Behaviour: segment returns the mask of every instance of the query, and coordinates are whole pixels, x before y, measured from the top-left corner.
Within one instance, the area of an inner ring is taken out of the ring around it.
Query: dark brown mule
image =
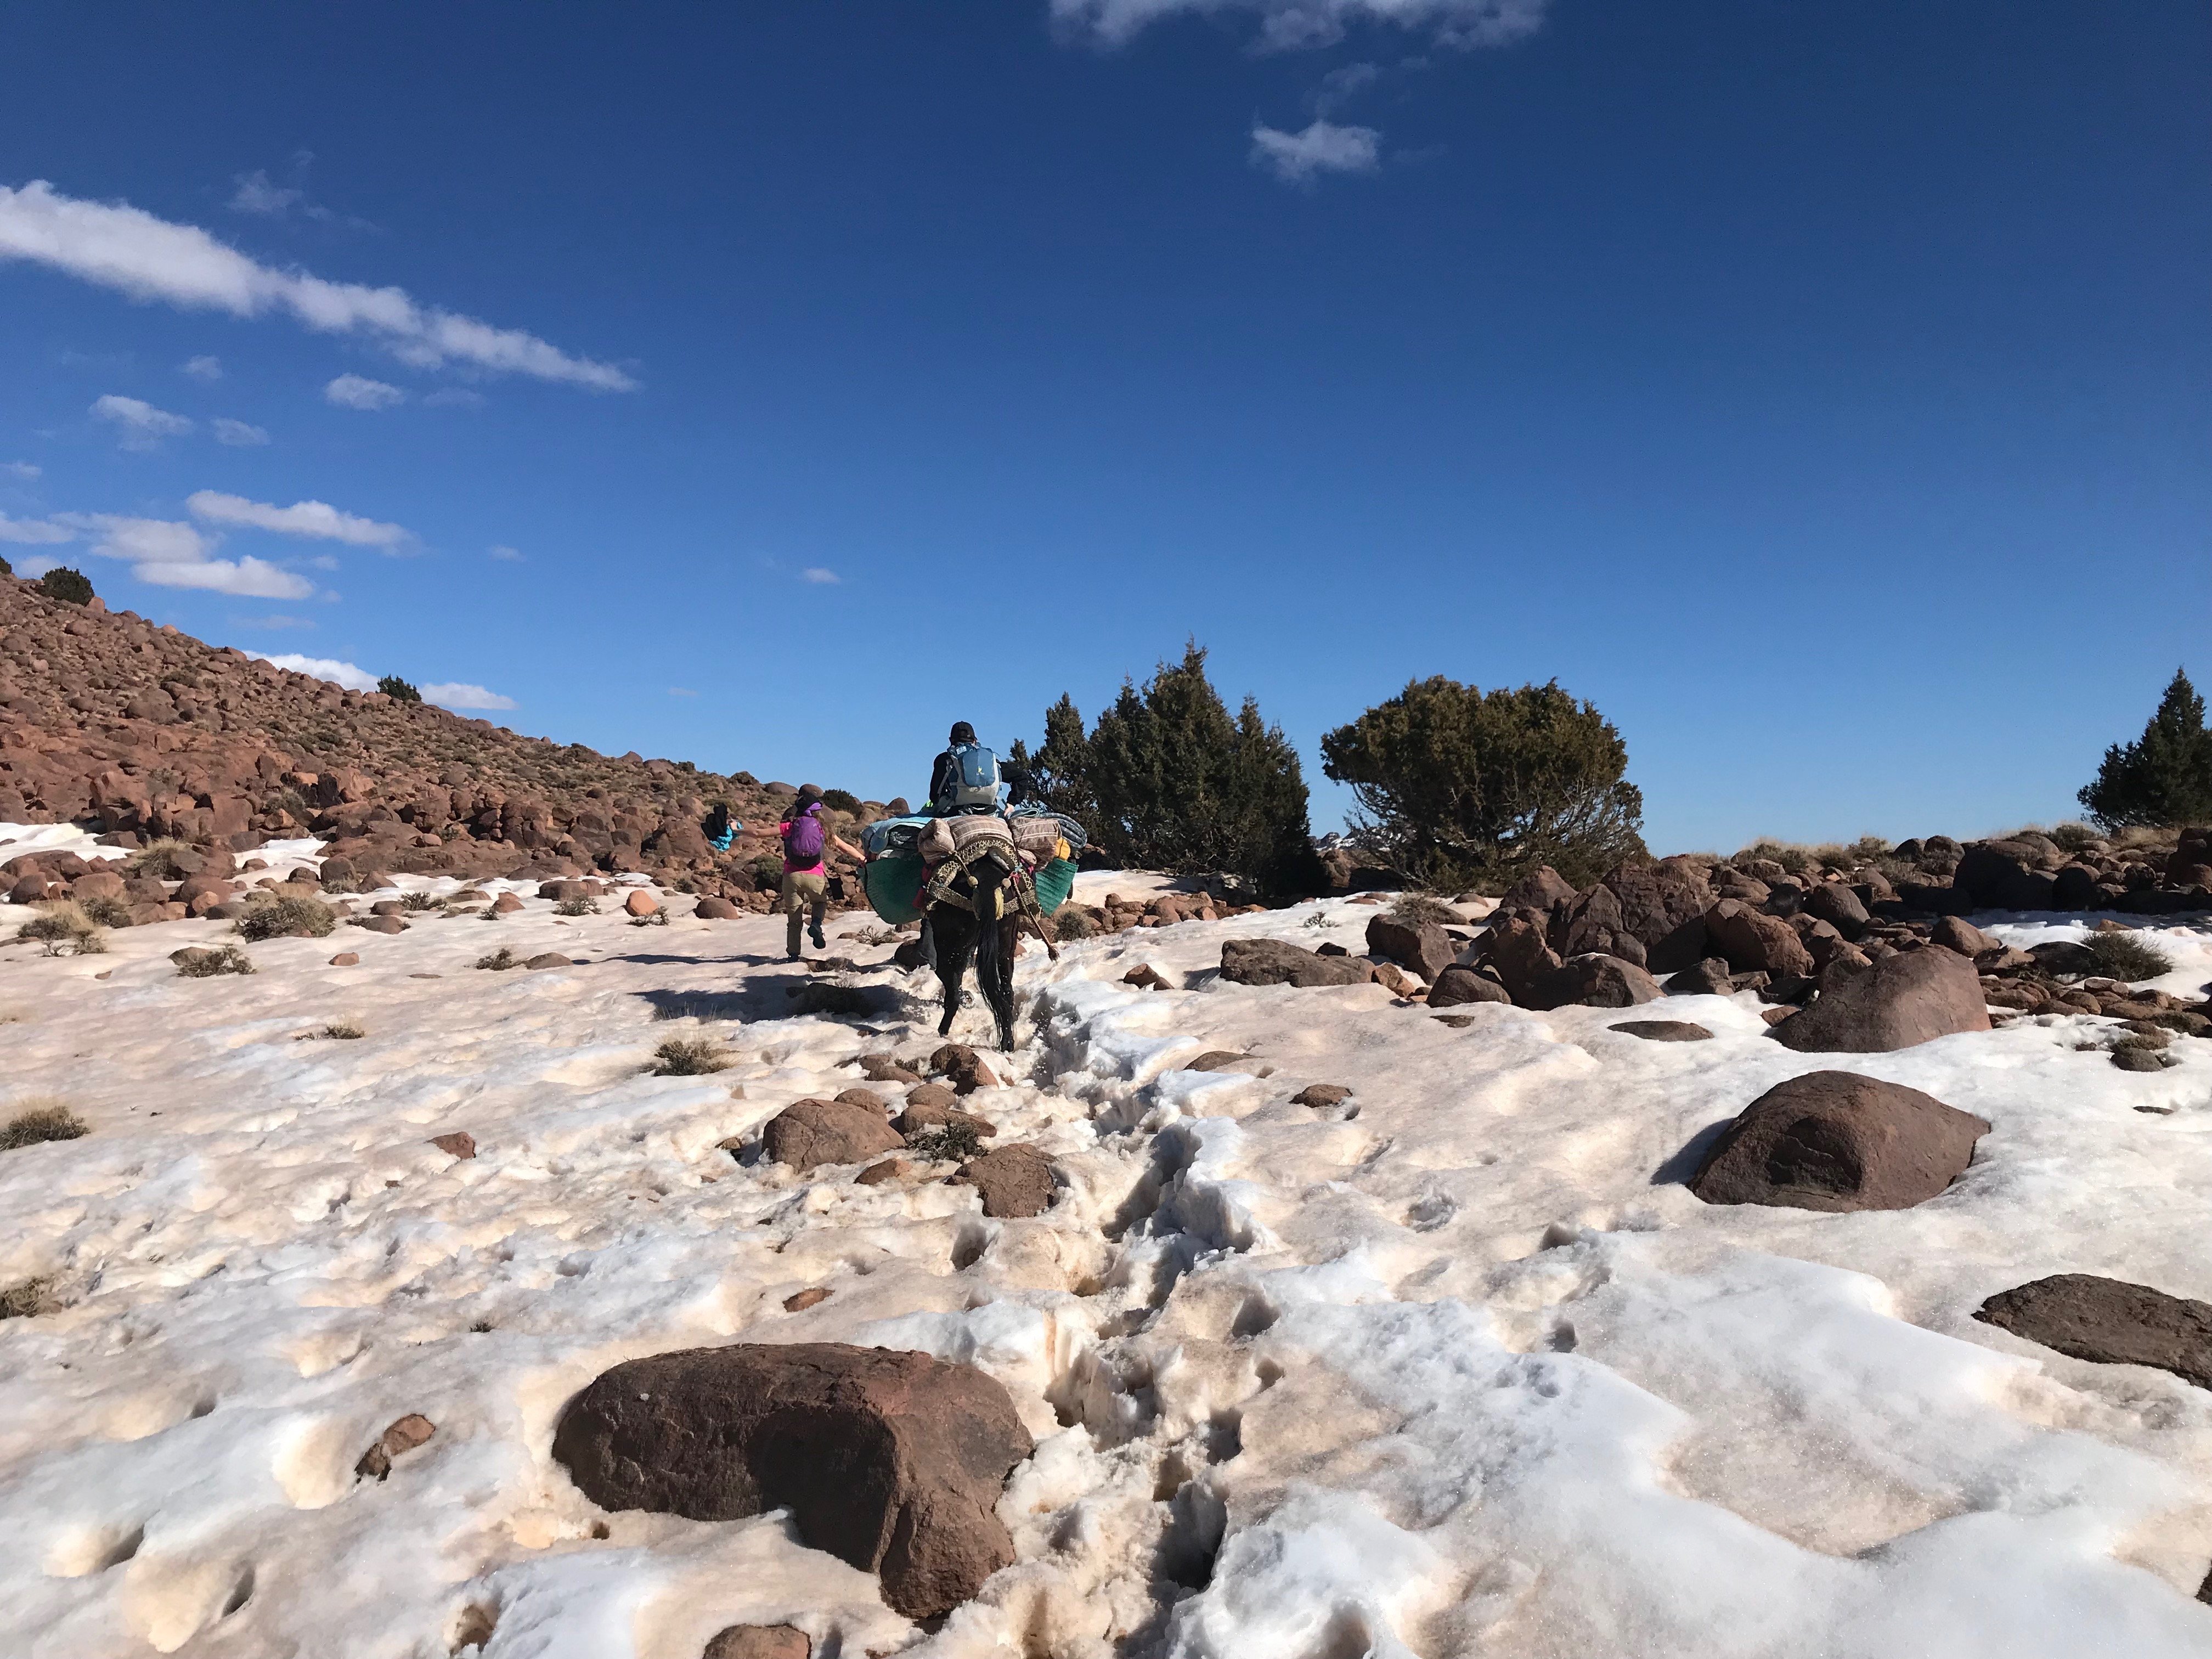
[[[1012,977],[1020,917],[1014,892],[997,881],[978,887],[976,876],[963,872],[953,884],[962,903],[947,900],[931,904],[927,913],[938,975],[945,990],[939,1036],[948,1036],[960,1004],[962,985],[970,960],[974,959],[979,987],[995,1018],[1000,1051],[1011,1051],[1014,1046],[1015,1011]],[[987,915],[997,907],[994,898],[1002,900],[1004,916],[978,922],[977,901]],[[986,865],[986,877],[997,872]]]

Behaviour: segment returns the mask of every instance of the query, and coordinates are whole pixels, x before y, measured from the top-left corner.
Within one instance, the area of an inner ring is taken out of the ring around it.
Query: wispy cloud
[[[135,566],[131,574],[139,580],[158,586],[210,591],[235,597],[275,599],[295,599],[311,597],[315,591],[313,583],[294,573],[246,555],[236,560],[212,559],[183,562],[150,562]]]
[[[74,541],[77,532],[72,528],[48,520],[12,519],[3,513],[0,513],[0,543],[23,545],[57,545]]]
[[[669,687],[667,694],[672,696],[690,698],[701,695],[696,690],[677,687]]]
[[[159,409],[140,399],[109,393],[100,398],[91,405],[90,413],[116,426],[123,448],[142,450],[155,448],[163,439],[189,434],[195,428],[191,420]]]
[[[431,407],[477,408],[483,406],[487,400],[482,393],[467,388],[446,387],[430,392],[422,399],[424,405]]]
[[[319,659],[295,653],[258,653],[260,659],[278,667],[328,681],[353,690],[373,693],[377,688],[377,678],[354,664],[341,659]]]
[[[222,379],[223,371],[220,357],[204,355],[192,357],[181,366],[181,372],[201,380],[212,382]]]
[[[234,560],[211,556],[219,539],[208,538],[190,523],[114,514],[66,513],[54,514],[49,522],[88,538],[87,550],[96,556],[131,562],[134,578],[155,586],[204,590],[246,598],[293,599],[310,598],[316,591],[309,580],[273,563],[247,556]]]
[[[279,534],[390,550],[411,542],[411,533],[396,524],[382,523],[345,513],[319,501],[306,500],[285,507],[211,490],[200,490],[190,496],[185,504],[194,516],[206,522],[261,529]]]
[[[1051,0],[1051,15],[1061,32],[1114,47],[1125,44],[1154,23],[1179,15],[1249,15],[1257,23],[1256,48],[1269,51],[1302,50],[1334,46],[1355,25],[1388,25],[1425,36],[1438,46],[1468,50],[1507,45],[1537,31],[1543,21],[1549,0]]]
[[[305,203],[307,193],[303,187],[282,186],[271,182],[265,170],[257,169],[251,173],[235,176],[236,189],[228,205],[233,211],[266,216],[282,216],[293,207]]]
[[[299,270],[279,270],[260,264],[197,227],[167,221],[125,204],[88,201],[58,193],[47,181],[35,180],[17,189],[0,185],[0,256],[38,263],[137,299],[250,317],[281,311],[314,331],[370,337],[410,366],[428,368],[454,362],[609,391],[634,390],[635,380],[611,364],[570,356],[536,336],[420,304],[400,288],[333,283]]]
[[[524,562],[525,556],[520,551],[512,546],[504,544],[495,544],[489,548],[488,556],[495,561],[515,562]]]
[[[0,474],[24,482],[36,482],[42,475],[42,468],[36,465],[25,462],[0,463]]]
[[[425,699],[443,707],[457,710],[495,711],[513,710],[519,706],[513,699],[478,685],[463,683],[424,684],[420,690]]]
[[[1287,183],[1307,184],[1321,173],[1350,173],[1372,172],[1378,167],[1380,134],[1376,129],[1354,125],[1340,125],[1318,118],[1295,134],[1260,125],[1252,129],[1250,158],[1254,165],[1267,167]]]
[[[270,441],[270,436],[266,430],[244,422],[227,417],[216,417],[210,423],[217,441],[222,444],[234,447],[250,447],[267,445]]]
[[[835,571],[824,568],[814,567],[804,569],[801,573],[801,579],[807,583],[821,585],[840,585],[842,580]]]
[[[405,400],[406,394],[398,387],[348,372],[333,379],[324,388],[324,398],[331,404],[359,410],[374,411],[390,408]]]

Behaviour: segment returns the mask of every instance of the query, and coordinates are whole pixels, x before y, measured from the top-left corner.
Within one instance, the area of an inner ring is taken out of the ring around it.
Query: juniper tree
[[[1640,790],[1626,781],[1626,749],[1616,728],[1588,702],[1578,703],[1555,683],[1486,692],[1440,676],[1408,684],[1403,691],[1322,739],[1326,775],[1352,786],[1363,815],[1359,832],[1410,878],[1437,888],[1505,884],[1534,866],[1548,864],[1580,885],[1624,858],[1642,854]]]
[[[2212,735],[2205,726],[2205,704],[2183,671],[2178,669],[2141,737],[2133,743],[2108,747],[2095,779],[2078,793],[2078,799],[2100,826],[2111,830],[2130,825],[2164,827],[2212,823]]]

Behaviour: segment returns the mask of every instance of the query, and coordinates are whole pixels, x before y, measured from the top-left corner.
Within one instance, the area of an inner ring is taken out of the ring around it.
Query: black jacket
[[[933,762],[928,800],[931,810],[937,811],[939,803],[948,799],[959,783],[959,766],[951,749],[941,752]],[[1027,770],[1001,756],[997,757],[999,777],[1010,787],[1009,805],[1021,804],[1030,798],[1034,781]]]

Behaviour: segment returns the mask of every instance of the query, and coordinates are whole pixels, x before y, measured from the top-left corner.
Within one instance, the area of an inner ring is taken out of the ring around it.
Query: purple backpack
[[[789,823],[785,836],[787,856],[795,865],[810,866],[820,862],[826,842],[826,830],[820,815],[820,805],[811,804],[802,815]]]

